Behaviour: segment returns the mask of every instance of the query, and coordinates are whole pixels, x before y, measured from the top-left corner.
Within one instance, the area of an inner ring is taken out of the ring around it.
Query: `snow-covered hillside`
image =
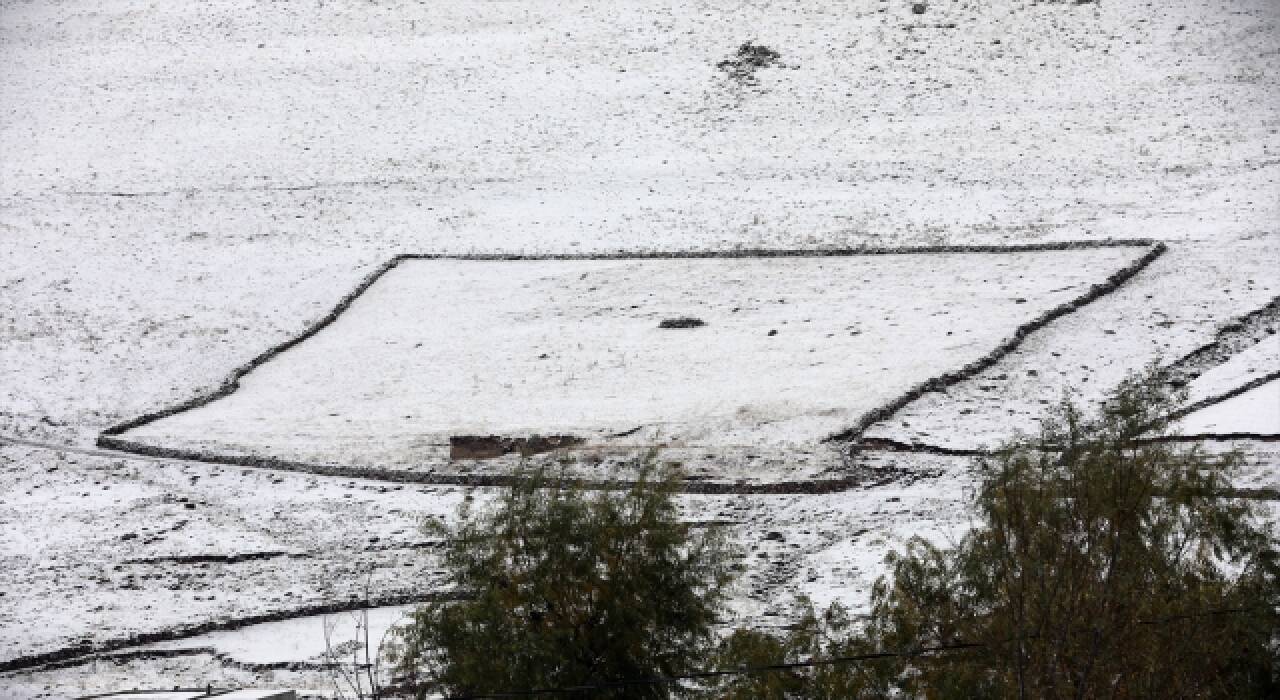
[[[44,661],[318,610],[363,594],[368,570],[375,599],[390,605],[432,594],[436,565],[415,524],[423,513],[447,514],[471,490],[147,458],[92,448],[106,428],[211,393],[238,368],[309,329],[368,276],[399,254],[570,254],[985,245],[1152,239],[1168,249],[1125,283],[1032,333],[979,374],[905,404],[866,433],[893,442],[971,449],[1032,427],[1040,409],[1070,387],[1095,400],[1124,374],[1153,360],[1175,364],[1197,399],[1222,395],[1280,366],[1274,350],[1280,263],[1280,5],[1272,0],[1104,0],[1084,4],[1022,0],[933,0],[919,16],[905,0],[511,2],[8,0],[0,3],[0,533],[0,697],[63,697],[149,677],[162,684],[270,678],[205,654],[41,668]],[[863,607],[884,553],[914,533],[945,539],[963,531],[967,461],[925,453],[864,454],[869,482],[837,492],[686,495],[688,517],[729,528],[752,554],[734,609],[764,625],[785,618],[792,593]],[[1239,443],[1251,451],[1250,488],[1275,490],[1277,457],[1261,443]],[[1010,326],[977,304],[961,325],[998,344]],[[1027,267],[1087,285],[1101,280],[1065,257]],[[873,388],[885,395],[965,363],[918,364],[913,374]],[[778,60],[752,69],[734,61],[746,41],[777,51]],[[1216,431],[1247,410],[1254,433],[1258,411],[1226,405],[1211,417]],[[911,293],[910,268],[867,284]],[[864,396],[803,397],[856,412]],[[277,681],[319,687],[316,677],[282,671]],[[876,347],[885,356],[915,348]]]

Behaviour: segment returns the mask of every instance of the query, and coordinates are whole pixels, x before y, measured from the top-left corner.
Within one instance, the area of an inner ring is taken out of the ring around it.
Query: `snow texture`
[[[263,454],[310,462],[424,466],[446,461],[450,435],[575,435],[597,445],[770,448],[817,444],[917,383],[977,360],[1026,322],[1074,298],[1140,254],[1130,247],[1041,252],[711,259],[506,261],[408,260],[384,275],[330,326],[239,379],[239,388],[224,398],[124,433],[123,438],[148,444]],[[685,315],[705,322],[698,328],[662,329],[662,320]]]
[[[1225,400],[1193,412],[1175,423],[1175,428],[1184,435],[1235,435],[1280,436],[1280,380],[1273,380]]]
[[[423,486],[91,452],[104,428],[211,393],[238,367],[309,328],[367,275],[399,253],[568,253],[921,246],[1150,238],[1168,243],[1168,252],[1117,291],[1053,322],[980,376],[913,403],[875,428],[903,441],[965,446],[997,441],[1071,386],[1093,398],[1154,357],[1172,362],[1275,298],[1280,257],[1280,4],[1267,0],[1112,0],[1090,4],[959,0],[913,15],[909,3],[860,0],[789,3],[518,0],[500,3],[262,3],[240,0],[141,5],[123,0],[12,1],[0,8],[0,437],[0,658],[0,697],[65,697],[139,685],[227,683],[323,687],[315,673],[237,669],[209,655],[42,667],[28,660],[120,648],[268,615],[305,615],[317,605],[360,598],[370,569],[374,596],[425,595],[438,589],[439,569],[415,528],[421,514],[447,515],[466,494],[487,498],[485,489]],[[797,592],[863,609],[885,553],[916,532],[944,542],[965,532],[968,461],[929,455],[881,452],[865,457],[910,476],[842,493],[684,495],[688,517],[721,520],[751,552],[735,608],[747,624],[783,624]],[[1239,441],[1249,452],[1248,485],[1275,489],[1280,456],[1265,443]],[[744,79],[716,66],[749,39],[780,54]]]
[[[1280,370],[1280,334],[1273,334],[1231,357],[1225,362],[1205,372],[1191,382],[1188,388],[1188,401],[1193,403],[1210,399],[1257,380],[1269,374]]]

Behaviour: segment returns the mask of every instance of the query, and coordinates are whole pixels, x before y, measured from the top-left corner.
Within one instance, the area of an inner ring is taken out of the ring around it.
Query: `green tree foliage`
[[[486,508],[462,507],[456,525],[429,524],[431,533],[445,537],[444,565],[459,590],[475,594],[472,600],[421,606],[401,637],[396,659],[402,671],[426,682],[421,691],[460,695],[561,688],[684,674],[699,666],[714,645],[713,627],[719,618],[735,564],[734,553],[718,530],[693,531],[682,521],[672,496],[676,475],[646,469],[636,484],[626,491],[586,491],[562,477],[552,478],[544,472],[529,473]],[[682,686],[661,683],[593,689],[590,697],[665,698],[683,694]]]
[[[801,599],[802,612],[801,618],[782,635],[746,628],[736,629],[722,641],[714,660],[716,668],[724,671],[743,670],[741,674],[724,677],[707,692],[707,697],[722,700],[785,700],[796,698],[811,700],[837,700],[862,697],[888,697],[891,693],[897,667],[891,660],[875,659],[849,664],[836,663],[807,666],[803,664],[815,659],[826,660],[874,655],[876,651],[870,639],[863,635],[854,634],[853,622],[845,610],[837,604],[819,614],[808,601]]]
[[[981,464],[974,529],[953,549],[941,549],[919,538],[889,559],[890,573],[874,587],[870,622],[857,634],[816,646],[802,636],[730,639],[722,650],[728,662],[806,656],[831,657],[871,651],[905,651],[891,660],[834,665],[798,675],[788,689],[767,688],[759,697],[877,697],[891,691],[927,698],[1023,697],[1045,698],[1274,697],[1280,694],[1280,571],[1274,535],[1260,521],[1261,512],[1248,501],[1224,496],[1241,457],[1233,453],[1215,455],[1151,437],[1165,435],[1174,399],[1152,373],[1123,383],[1098,418],[1088,421],[1069,401],[1044,421],[1039,436],[1016,442]],[[727,683],[729,697],[749,697],[752,678]],[[814,683],[819,672],[843,686],[844,695],[828,693]]]

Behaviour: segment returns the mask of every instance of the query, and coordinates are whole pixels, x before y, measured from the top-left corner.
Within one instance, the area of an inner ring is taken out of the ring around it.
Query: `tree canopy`
[[[464,505],[454,526],[434,522],[429,529],[447,540],[443,561],[455,587],[475,596],[467,601],[422,605],[403,634],[399,659],[400,668],[426,682],[420,689],[457,695],[593,686],[590,697],[666,698],[685,692],[681,686],[666,683],[610,686],[615,681],[674,676],[698,668],[715,644],[714,626],[719,620],[735,560],[725,539],[713,529],[696,531],[683,522],[672,496],[676,475],[645,469],[637,482],[625,491],[585,490],[571,480],[541,472],[527,473],[489,505],[478,509]]]
[[[716,530],[695,531],[681,521],[673,495],[676,475],[647,470],[629,489],[588,491],[570,480],[534,471],[481,508],[464,505],[454,526],[435,522],[429,529],[445,538],[444,565],[457,588],[473,596],[461,602],[425,604],[402,634],[399,667],[423,681],[422,692],[464,695],[580,688],[592,697],[659,698],[686,696],[733,699],[917,697],[931,698],[1280,697],[1280,556],[1262,508],[1231,491],[1231,480],[1243,460],[1236,452],[1210,451],[1171,440],[1167,422],[1177,399],[1153,372],[1125,381],[1095,416],[1066,401],[1043,419],[1040,433],[1019,439],[977,463],[973,529],[949,549],[918,538],[888,559],[888,573],[874,585],[869,614],[858,620],[836,605],[820,613],[804,601],[799,621],[784,633],[723,628],[726,589],[735,574],[736,552]],[[719,668],[690,682],[650,682]]]
[[[748,663],[892,652],[901,656],[792,672],[791,686],[747,676],[726,685],[733,697],[796,698],[878,697],[891,693],[933,698],[1016,697],[1274,697],[1280,694],[1280,571],[1274,535],[1253,503],[1231,496],[1230,479],[1242,460],[1236,452],[1214,454],[1170,440],[1166,419],[1178,398],[1153,373],[1128,379],[1093,418],[1068,401],[1044,420],[1040,434],[1016,441],[978,465],[980,480],[974,500],[975,528],[950,550],[918,538],[889,559],[889,573],[874,586],[870,617],[862,629],[814,644],[814,633],[830,627],[812,613],[785,639],[741,630],[721,652]]]

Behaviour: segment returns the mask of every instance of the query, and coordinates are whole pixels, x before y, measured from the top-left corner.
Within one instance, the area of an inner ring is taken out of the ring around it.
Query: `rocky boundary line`
[[[1215,395],[1198,401],[1176,411],[1169,416],[1169,420],[1176,420],[1207,407],[1226,401],[1270,382],[1280,380],[1280,369],[1261,376],[1221,394]],[[1280,435],[1270,435],[1253,439],[1280,438]],[[1216,434],[1209,434],[1208,437],[1212,438]]]
[[[144,661],[199,656],[208,656],[225,667],[256,673],[272,671],[330,671],[350,668],[351,664],[346,662],[285,661],[277,662],[250,662],[237,659],[227,652],[219,652],[215,647],[204,646],[170,649],[146,649],[126,651],[114,653],[97,653],[82,657],[46,664],[38,669],[46,671],[77,667],[85,664],[99,662],[110,662],[118,665],[134,661]]]
[[[1184,386],[1208,368],[1226,362],[1230,357],[1275,332],[1280,322],[1280,297],[1275,297],[1271,302],[1222,326],[1213,340],[1159,370],[1160,376],[1172,385]],[[925,443],[907,443],[887,438],[876,437],[859,440],[853,444],[854,449],[954,456],[982,457],[996,455],[995,450],[953,448]],[[1169,421],[1177,420],[1194,412],[1225,401],[1270,382],[1280,380],[1280,369],[1263,375],[1223,393],[1211,396],[1178,409],[1168,416]],[[1249,433],[1204,433],[1191,435],[1171,435],[1148,438],[1146,442],[1185,442],[1249,440],[1265,442],[1280,441],[1280,435]]]
[[[909,443],[882,437],[860,439],[856,444],[857,451],[873,451],[896,452],[958,457],[981,457],[992,456],[995,452],[979,449],[953,448],[923,443]]]
[[[1280,442],[1280,434],[1265,434],[1246,432],[1238,432],[1236,433],[1203,433],[1184,435],[1166,435],[1139,440],[1140,443],[1181,443],[1188,442],[1192,443],[1205,442]]]
[[[1096,300],[1118,289],[1167,251],[1165,243],[1154,243],[1144,255],[1107,277],[1103,282],[1091,286],[1086,293],[1051,309],[1018,327],[1013,334],[984,356],[954,371],[939,375],[918,384],[889,402],[864,414],[855,423],[851,428],[831,436],[826,441],[848,442],[850,452],[858,451],[863,433],[874,424],[889,419],[901,409],[931,392],[940,392],[976,376],[991,367],[1021,345],[1028,336],[1060,317],[1075,311]]]
[[[213,554],[179,555],[130,559],[122,561],[119,565],[144,566],[213,564],[233,565],[245,562],[275,559],[314,559],[321,558],[330,553],[321,550],[296,552],[269,550],[226,555]],[[453,541],[446,539],[437,539],[424,541],[397,543],[361,548],[358,553],[365,554],[443,549]],[[694,530],[701,530],[722,527],[731,527],[743,525],[743,521],[725,520],[705,520],[701,521],[682,521],[682,525]]]
[[[425,594],[394,594],[368,599],[352,599],[345,601],[312,605],[285,611],[279,611],[231,619],[217,620],[131,635],[93,644],[88,643],[43,653],[28,655],[0,661],[0,673],[31,669],[55,664],[72,665],[91,660],[90,657],[142,645],[179,640],[213,632],[234,630],[253,625],[311,616],[355,611],[363,609],[465,599],[465,595],[457,593],[429,593]]]
[[[1057,307],[1018,328],[1013,335],[985,357],[960,369],[923,382],[889,403],[862,416],[852,429],[827,437],[827,441],[854,442],[872,424],[884,419],[928,391],[942,390],[984,370],[1019,345],[1027,334],[1119,287],[1166,251],[1166,244],[1149,239],[1128,239],[1004,245],[954,245],[911,247],[876,247],[829,249],[752,249],[728,251],[688,251],[580,254],[526,254],[522,253],[460,254],[407,253],[394,256],[365,277],[328,312],[297,335],[269,349],[234,370],[215,390],[106,428],[96,439],[97,447],[137,455],[236,466],[307,472],[320,475],[439,485],[480,486],[507,486],[513,480],[499,475],[421,474],[310,463],[276,458],[216,453],[202,450],[166,448],[124,439],[122,433],[173,415],[203,406],[237,391],[241,377],[311,337],[333,322],[382,276],[406,260],[462,260],[485,261],[724,259],[788,257],[836,257],[870,255],[951,254],[1000,254],[1122,247],[1145,247],[1151,250],[1078,298]],[[828,493],[878,484],[856,479],[826,479],[758,484],[739,484],[724,482],[690,482],[684,485],[683,493],[746,494]],[[629,481],[592,482],[591,488],[627,489]]]
[[[166,565],[171,564],[188,565],[212,563],[217,564],[236,564],[246,562],[281,558],[296,559],[309,559],[314,556],[311,552],[290,552],[273,550],[271,551],[257,551],[226,555],[216,554],[178,555],[130,559],[119,562],[123,565]]]
[[[1223,363],[1233,355],[1258,342],[1268,335],[1275,334],[1280,326],[1280,296],[1276,296],[1267,304],[1237,319],[1222,326],[1211,341],[1175,361],[1162,370],[1170,383],[1185,385],[1209,368]],[[1196,403],[1196,407],[1201,408],[1221,400],[1216,397]],[[1189,407],[1187,411],[1196,410]]]
[[[112,437],[102,437],[98,444],[106,448],[135,455],[172,460],[296,472],[332,477],[424,485],[502,488],[521,483],[523,478],[508,474],[467,474],[424,472],[323,464],[244,455],[233,455],[163,447]],[[789,495],[826,494],[881,486],[920,476],[918,472],[896,467],[875,467],[866,469],[863,475],[840,478],[823,478],[756,483],[720,481],[682,481],[678,493],[713,495]],[[633,480],[622,479],[602,480],[585,479],[576,482],[584,488],[592,490],[628,490],[637,483]]]
[[[242,456],[210,454],[159,447],[112,438],[111,443],[126,445],[128,449],[94,449],[0,435],[0,447],[10,445],[110,459],[132,459],[163,463],[184,463],[213,464],[287,471],[356,480],[426,485],[501,488],[520,483],[520,479],[511,475],[497,474],[478,475],[433,473],[321,464]],[[745,483],[686,480],[677,488],[677,493],[715,495],[797,495],[824,494],[879,487],[892,483],[911,484],[921,479],[936,476],[934,472],[887,466],[864,466],[859,477],[826,478],[759,483]],[[576,482],[587,490],[626,490],[635,485],[632,480],[600,480],[583,479]]]

